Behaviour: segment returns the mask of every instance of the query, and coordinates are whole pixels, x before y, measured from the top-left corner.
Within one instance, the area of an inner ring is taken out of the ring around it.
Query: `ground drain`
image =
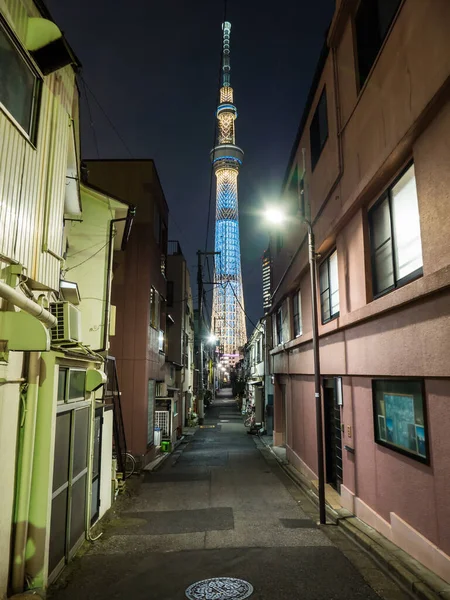
[[[253,586],[249,583],[243,580],[226,577],[203,580],[195,583],[188,587],[185,592],[186,596],[189,600],[243,600],[249,597],[253,592]]]

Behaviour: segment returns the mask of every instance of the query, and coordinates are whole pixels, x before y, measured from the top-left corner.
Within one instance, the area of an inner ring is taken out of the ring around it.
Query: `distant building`
[[[396,0],[385,2],[339,0],[331,24],[287,168],[282,201],[290,215],[283,232],[271,238],[274,337],[271,359],[275,376],[275,444],[286,445],[288,459],[308,479],[317,480],[317,461],[312,328],[311,290],[306,229],[297,214],[310,211],[318,256],[317,288],[327,484],[339,491],[341,505],[450,582],[450,505],[448,501],[450,386],[450,243],[450,159],[449,42],[450,3],[446,1]]]
[[[122,403],[123,416],[128,449],[138,460],[141,466],[145,466],[155,455],[155,404],[158,396],[166,398],[165,379],[166,339],[167,249],[168,208],[154,162],[150,160],[90,160],[86,162],[89,183],[100,187],[115,197],[132,202],[136,207],[136,217],[125,256],[115,252],[113,257],[114,275],[112,286],[112,301],[117,310],[116,331],[111,346],[111,351],[116,360]]]
[[[166,360],[175,368],[174,391],[176,398],[173,402],[172,417],[172,431],[176,433],[177,429],[184,427],[187,423],[188,416],[193,407],[194,366],[194,313],[190,274],[185,259],[178,241],[169,241],[168,246],[167,275],[167,328],[168,350]]]

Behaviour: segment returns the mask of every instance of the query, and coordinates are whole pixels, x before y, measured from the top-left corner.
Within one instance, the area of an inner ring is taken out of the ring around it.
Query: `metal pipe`
[[[0,297],[35,317],[40,321],[48,328],[50,328],[56,325],[57,319],[51,313],[34,301],[25,297],[24,295],[3,282],[0,282]]]
[[[29,358],[25,407],[23,409],[25,415],[23,425],[20,432],[18,464],[18,477],[16,493],[14,521],[15,528],[14,533],[12,571],[12,588],[14,593],[23,592],[25,583],[25,555],[28,535],[29,515],[32,484],[33,462],[36,431],[36,422],[38,399],[40,364],[40,352],[29,352]]]
[[[315,392],[316,418],[316,432],[317,450],[319,493],[319,512],[320,524],[326,524],[325,495],[324,466],[323,435],[322,412],[321,387],[320,356],[318,329],[317,296],[317,268],[316,261],[315,242],[313,230],[311,223],[307,220],[308,232],[310,273],[311,282],[312,322],[313,346],[314,370]]]
[[[130,206],[126,217],[118,219],[113,219],[110,222],[108,252],[107,263],[106,290],[105,299],[104,322],[102,341],[102,347],[94,352],[103,352],[107,351],[110,320],[111,306],[112,269],[112,263],[114,248],[114,224],[120,222],[126,222],[121,248],[121,250],[125,250],[129,237],[136,210],[134,206]]]
[[[199,374],[197,394],[197,408],[198,410],[199,424],[202,425],[204,421],[204,391],[203,378],[204,374],[203,367],[203,302],[203,282],[201,258],[202,254],[200,250],[197,252],[198,260],[197,280],[198,288],[198,332],[199,338],[198,361],[198,372]]]

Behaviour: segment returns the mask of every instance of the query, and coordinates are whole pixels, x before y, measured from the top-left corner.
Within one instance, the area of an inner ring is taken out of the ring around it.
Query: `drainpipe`
[[[136,212],[136,208],[133,206],[129,206],[126,218],[114,219],[110,220],[107,266],[106,294],[104,318],[104,322],[102,346],[101,348],[96,350],[95,352],[99,353],[107,351],[109,328],[110,323],[111,303],[112,271],[112,264],[114,248],[114,236],[115,238],[114,227],[115,223],[121,222],[125,222],[125,228],[121,246],[121,251],[125,250],[129,238],[132,225]]]
[[[48,328],[53,327],[57,321],[55,317],[41,305],[34,301],[26,297],[15,289],[0,281],[0,297],[35,317],[40,321]]]
[[[14,522],[15,526],[13,541],[12,587],[14,594],[24,591],[25,577],[25,554],[28,535],[30,500],[31,494],[37,411],[40,365],[40,352],[29,352],[27,384],[23,386],[21,397],[22,411],[19,445],[16,493]]]

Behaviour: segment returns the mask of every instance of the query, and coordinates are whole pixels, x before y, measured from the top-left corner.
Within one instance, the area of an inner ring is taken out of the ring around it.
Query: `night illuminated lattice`
[[[233,91],[230,85],[230,38],[231,24],[223,23],[223,33],[222,87],[220,91],[220,104],[217,111],[218,127],[217,144],[212,153],[217,182],[216,199],[215,251],[220,253],[215,260],[215,285],[213,295],[213,314],[212,329],[219,340],[220,351],[226,354],[237,354],[246,341],[245,315],[242,282],[238,209],[238,176],[243,154],[242,150],[235,145],[235,129],[234,122],[237,115],[233,100]]]

